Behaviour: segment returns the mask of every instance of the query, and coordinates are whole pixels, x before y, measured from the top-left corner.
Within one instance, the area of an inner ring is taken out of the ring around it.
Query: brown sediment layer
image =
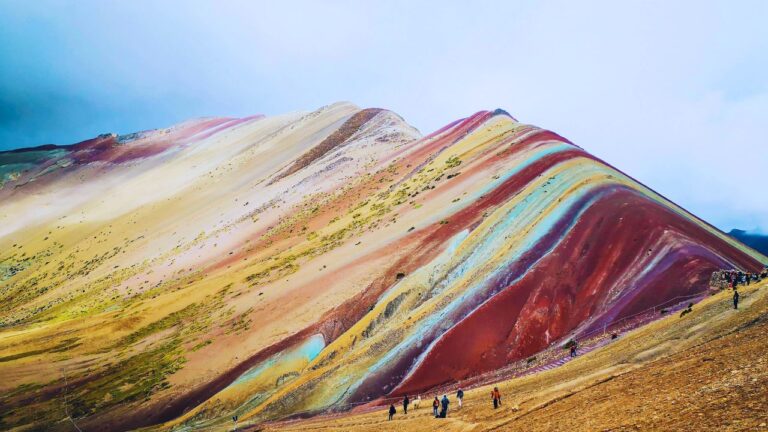
[[[272,184],[286,177],[291,175],[309,165],[314,161],[320,158],[338,146],[342,144],[353,135],[360,130],[360,128],[377,114],[384,110],[376,108],[370,108],[361,110],[353,115],[347,120],[334,132],[320,143],[309,150],[298,158],[287,168],[281,173],[271,180],[269,184]]]

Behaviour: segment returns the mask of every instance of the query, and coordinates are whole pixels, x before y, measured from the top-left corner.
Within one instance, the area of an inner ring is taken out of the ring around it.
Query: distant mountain
[[[250,423],[296,415],[344,410],[384,398],[419,394],[484,374],[503,373],[511,365],[622,322],[624,329],[662,315],[642,315],[653,308],[705,295],[712,272],[722,268],[758,271],[767,259],[552,131],[519,122],[504,110],[480,111],[424,137],[394,112],[339,103],[311,112],[266,117],[197,119],[165,129],[126,135],[107,134],[71,146],[50,146],[0,155],[0,429],[73,430],[63,415],[71,415],[83,430],[126,430],[153,425],[180,430],[231,430],[232,415]]]
[[[754,233],[750,233],[746,231],[737,229],[733,229],[728,234],[732,237],[740,241],[750,247],[760,252],[765,255],[768,255],[768,235],[762,235]]]

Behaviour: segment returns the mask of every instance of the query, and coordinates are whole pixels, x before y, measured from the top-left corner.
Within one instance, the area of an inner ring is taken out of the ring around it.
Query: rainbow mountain
[[[390,111],[337,103],[312,112],[266,117],[196,119],[168,128],[125,135],[107,134],[70,146],[51,145],[0,153],[0,377],[0,428],[71,430],[73,421],[84,430],[175,429],[225,429],[235,414],[243,422],[256,423],[294,415],[343,410],[397,396],[422,393],[498,370],[661,304],[706,294],[711,273],[721,268],[758,271],[767,259],[555,133],[519,122],[503,110],[479,112],[425,136]]]

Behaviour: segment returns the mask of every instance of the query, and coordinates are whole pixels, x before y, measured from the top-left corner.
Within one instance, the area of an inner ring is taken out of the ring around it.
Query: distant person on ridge
[[[391,403],[389,410],[389,421],[391,421],[396,412],[396,410],[393,403],[392,405]]]
[[[500,404],[501,406],[501,396],[498,387],[494,387],[493,391],[491,393],[492,398],[494,407],[494,409],[497,409]]]
[[[740,296],[737,290],[735,289],[734,288],[733,301],[734,309],[738,309],[738,304]]]
[[[462,404],[464,393],[462,389],[460,388],[459,388],[456,395],[458,402],[458,407],[461,408],[462,408]]]
[[[404,414],[407,414],[408,404],[409,406],[410,401],[407,395],[405,395],[405,396],[402,403],[403,403],[403,406]]]
[[[442,409],[440,413],[440,418],[446,418],[448,409],[449,401],[449,400],[446,395],[444,395],[441,401],[442,407]]]
[[[438,416],[438,409],[440,405],[439,399],[436,395],[433,402],[433,413],[436,419]]]

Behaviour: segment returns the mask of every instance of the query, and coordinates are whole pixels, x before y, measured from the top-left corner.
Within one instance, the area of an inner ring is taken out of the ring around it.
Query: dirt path
[[[384,411],[263,426],[250,430],[327,431],[508,431],[581,431],[710,430],[715,431],[768,430],[768,316],[768,284],[742,290],[742,303],[738,312],[732,309],[729,291],[708,298],[694,306],[694,312],[682,318],[676,314],[620,337],[610,345],[582,356],[556,369],[498,384],[504,397],[504,406],[494,411],[488,397],[490,386],[467,391],[463,409],[457,410],[453,394],[449,418],[442,420],[432,418],[429,402],[433,395],[425,395],[423,407],[404,416],[399,409],[394,421],[388,422]]]

